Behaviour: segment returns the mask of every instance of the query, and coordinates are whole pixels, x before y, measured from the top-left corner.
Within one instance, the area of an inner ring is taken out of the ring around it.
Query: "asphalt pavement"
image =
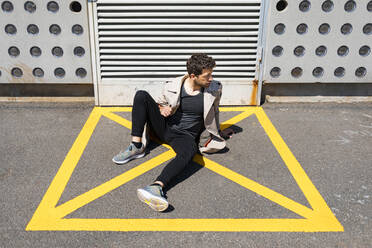
[[[0,196],[1,200],[0,227],[0,247],[231,247],[372,247],[372,206],[371,201],[372,177],[372,103],[344,103],[282,104],[266,103],[261,108],[239,109],[224,109],[221,113],[221,122],[228,121],[236,133],[228,141],[228,146],[223,152],[195,159],[167,190],[167,196],[171,206],[168,211],[161,213],[155,212],[137,199],[135,190],[152,182],[172,155],[165,146],[152,142],[147,156],[124,165],[115,165],[111,160],[115,154],[126,147],[130,138],[129,123],[131,116],[127,109],[95,109],[91,103],[0,103]]]

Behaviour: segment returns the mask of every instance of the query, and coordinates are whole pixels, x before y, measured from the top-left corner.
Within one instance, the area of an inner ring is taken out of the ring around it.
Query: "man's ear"
[[[193,73],[188,76],[193,80],[196,78],[195,73],[194,75]]]

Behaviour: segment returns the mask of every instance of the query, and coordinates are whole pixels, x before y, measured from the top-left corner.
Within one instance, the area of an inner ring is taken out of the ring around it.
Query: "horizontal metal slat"
[[[259,11],[261,6],[241,5],[230,5],[220,6],[211,4],[209,5],[142,5],[138,4],[136,5],[117,5],[113,6],[97,5],[98,12],[103,11],[126,11],[141,10],[139,11],[148,10],[163,10],[170,11],[174,10],[185,11],[212,11],[216,10],[223,11]]]
[[[172,78],[177,75],[173,75],[168,77],[160,75],[160,76],[151,75],[150,77],[148,76],[134,77],[130,76],[124,77],[104,77],[100,80],[104,83],[122,83],[123,79],[127,79],[126,84],[137,84],[140,82],[147,83],[151,81],[154,82],[158,82],[163,83],[168,80],[171,76]],[[254,77],[250,76],[242,78],[243,77],[223,76],[217,76],[219,77],[214,77],[214,80],[223,81],[224,85],[233,84],[235,85],[242,84],[244,85],[250,82]],[[179,74],[178,76],[180,76],[183,74]]]
[[[135,43],[118,43],[106,42],[108,43],[101,42],[100,44],[100,48],[116,48],[114,47],[125,48],[137,47],[144,48],[190,48],[194,47],[201,48],[207,48],[211,47],[218,48],[225,48],[225,47],[229,48],[240,47],[248,48],[248,47],[252,48],[256,48],[257,46],[256,44],[250,43],[152,43],[154,42],[142,43],[137,42]]]
[[[185,66],[187,62],[183,61],[133,61],[135,60],[127,61],[106,60],[101,60],[101,66],[109,66],[124,65],[128,66],[139,65],[154,66],[152,65],[171,66],[180,65]],[[241,65],[239,66],[246,65],[244,66],[254,65],[255,61],[256,60],[251,60],[253,61],[218,61],[216,62],[218,69],[220,66],[227,65]]]
[[[169,54],[190,53],[202,53],[202,52],[210,54],[216,54],[243,53],[254,53],[258,50],[256,49],[170,49],[172,48],[166,49],[140,49],[136,48],[138,49],[100,49],[100,54],[107,53],[112,53],[119,54],[123,53],[127,54],[132,53],[139,54],[160,53],[166,54],[171,53]]]
[[[251,30],[253,29],[258,31],[259,27],[260,26],[256,24],[238,25],[213,24],[213,26],[209,24],[210,25],[200,24],[171,24],[173,23],[165,24],[142,24],[124,25],[118,24],[114,25],[110,24],[103,24],[99,25],[99,30],[114,29],[124,29],[128,30],[133,29],[168,29],[166,30],[173,29],[194,29],[192,30],[199,29],[211,29],[216,30],[221,29],[225,30],[227,29],[232,30],[236,29],[247,30]]]
[[[181,71],[185,69],[185,68],[184,64],[183,66],[160,66],[156,67],[152,66],[101,66],[101,70],[104,71],[115,71],[119,70],[128,71],[150,71],[148,70],[155,71]],[[214,70],[214,72],[225,71],[246,71],[250,68],[247,66],[233,66],[229,67],[223,66],[219,66],[218,68]]]
[[[207,17],[211,16],[218,17],[244,17],[259,18],[259,12],[176,12],[172,11],[172,12],[167,11],[161,12],[128,12],[124,11],[122,12],[98,12],[98,17],[101,18],[117,18],[140,17],[142,18],[147,17],[198,17],[196,16],[203,17]]]
[[[153,0],[125,0],[125,2],[122,1],[124,0],[97,0],[98,5],[99,4],[151,4],[185,4],[183,3],[192,4],[248,4],[246,3],[253,4],[260,4],[262,0],[188,0],[184,1],[176,0],[156,0],[156,2]]]
[[[174,55],[170,54],[164,55],[159,55],[155,54],[151,55],[143,55],[137,54],[139,55],[100,55],[100,59],[110,59],[114,60],[123,59],[146,59],[150,60],[161,59],[167,60],[176,59],[181,59],[186,60],[191,56],[189,55]],[[218,55],[213,55],[213,58],[218,59],[226,59],[224,60],[231,59],[252,59],[256,58],[256,55],[248,55],[244,54],[240,55],[230,55],[224,54],[220,55],[216,54]]]
[[[102,31],[98,32],[100,36],[107,35],[105,36],[111,35],[115,36],[134,35],[145,35],[149,36],[170,35],[176,35],[183,36],[187,35],[198,36],[244,36],[251,35],[249,36],[258,35],[258,32],[246,32],[242,31],[234,32],[229,32],[225,31],[221,32],[206,31],[200,32],[178,31]]]
[[[106,18],[104,19],[98,19],[98,23],[100,24],[109,23],[124,23],[128,24],[135,23],[133,24],[142,23],[165,23],[169,24],[178,23],[235,23],[239,24],[246,23],[259,24],[256,19],[255,21],[257,22],[249,21],[249,19],[241,18],[237,19],[217,18],[194,18],[186,19],[176,18],[172,19],[166,18],[141,18],[129,19],[131,18],[123,19],[125,18],[118,19]]]
[[[182,75],[186,73],[186,71],[168,71],[165,73],[166,72],[148,71],[144,71],[140,72],[101,72],[101,76],[103,77],[108,76],[126,76],[145,75]],[[237,73],[231,72],[213,72],[213,75],[216,76],[222,75],[225,76],[254,76],[255,74],[255,72],[241,72]]]
[[[197,39],[194,37],[99,37],[99,41],[152,41],[194,41]],[[198,42],[199,41],[223,41],[227,42],[232,41],[243,41],[247,42],[252,41],[257,41],[257,37],[197,37]]]
[[[144,59],[151,60],[158,60],[160,59],[170,61],[168,60],[177,59],[187,60],[190,56],[191,55],[171,55],[173,54],[165,55],[157,55],[153,54],[155,55],[100,55],[100,59],[111,59],[116,60],[120,59],[135,60],[146,60]],[[215,59],[223,59],[227,60],[236,59],[255,59],[257,55],[233,55],[225,54],[223,55],[213,55],[214,60]]]

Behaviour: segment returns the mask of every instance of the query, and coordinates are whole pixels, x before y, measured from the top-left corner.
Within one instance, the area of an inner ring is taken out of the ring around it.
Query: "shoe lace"
[[[128,152],[132,151],[132,145],[131,145],[125,150],[120,150],[119,154],[127,153]]]

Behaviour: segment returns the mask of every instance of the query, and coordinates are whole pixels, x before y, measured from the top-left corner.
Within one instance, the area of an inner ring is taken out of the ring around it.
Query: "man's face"
[[[202,87],[207,88],[208,88],[213,79],[212,75],[213,71],[213,69],[203,69],[201,74],[197,76],[194,76],[195,84]]]

